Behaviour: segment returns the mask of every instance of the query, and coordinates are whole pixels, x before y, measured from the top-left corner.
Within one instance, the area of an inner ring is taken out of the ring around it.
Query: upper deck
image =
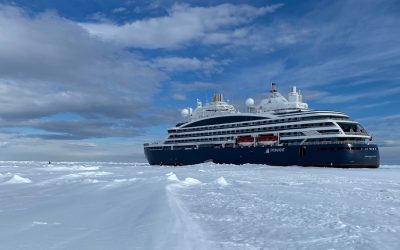
[[[273,135],[279,137],[277,144],[300,143],[309,143],[327,141],[341,141],[356,140],[361,141],[370,139],[369,133],[357,122],[352,120],[345,113],[326,110],[309,110],[307,104],[303,102],[301,94],[293,87],[287,99],[280,94],[276,89],[276,85],[272,83],[272,87],[267,98],[263,100],[257,105],[254,104],[254,100],[250,98],[246,100],[247,112],[241,113],[236,110],[234,106],[225,102],[221,94],[214,95],[213,101],[204,105],[197,99],[197,109],[185,108],[181,113],[185,120],[168,130],[168,138],[160,144],[169,145],[188,145],[219,144],[224,145],[237,142],[237,140],[244,136],[251,136],[256,143],[256,138],[268,135]]]

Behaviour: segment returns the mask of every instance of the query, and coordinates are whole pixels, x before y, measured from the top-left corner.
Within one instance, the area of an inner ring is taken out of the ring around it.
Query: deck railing
[[[350,135],[368,135],[368,133],[364,132],[345,132],[345,134]]]
[[[320,145],[337,144],[367,144],[363,141],[322,141],[318,142],[308,142],[300,143],[302,142],[285,143],[284,142],[281,144],[286,145]]]

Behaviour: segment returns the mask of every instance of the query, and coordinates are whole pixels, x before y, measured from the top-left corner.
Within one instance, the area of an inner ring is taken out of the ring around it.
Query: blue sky
[[[194,106],[196,97],[205,101],[214,92],[221,92],[234,104],[241,108],[246,98],[252,97],[259,101],[266,96],[271,81],[277,82],[282,93],[286,95],[290,86],[295,85],[303,91],[305,101],[314,109],[331,109],[345,112],[361,122],[374,136],[374,140],[380,145],[383,163],[400,163],[400,113],[398,109],[400,102],[400,2],[391,0],[363,1],[179,1],[85,1],[81,0],[55,1],[0,1],[0,160],[55,160],[144,161],[141,143],[164,138],[168,127],[179,121],[179,108]]]

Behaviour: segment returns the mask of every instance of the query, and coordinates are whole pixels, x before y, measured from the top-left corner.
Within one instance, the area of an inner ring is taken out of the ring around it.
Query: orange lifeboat
[[[261,135],[257,137],[256,136],[256,141],[258,144],[265,145],[269,145],[273,144],[278,141],[278,136],[276,135]]]
[[[236,141],[238,145],[243,146],[252,146],[254,143],[254,137],[250,136],[239,136]]]

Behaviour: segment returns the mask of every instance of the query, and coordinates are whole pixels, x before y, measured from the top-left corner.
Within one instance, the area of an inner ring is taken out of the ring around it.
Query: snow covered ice
[[[400,166],[382,166],[378,169],[340,169],[285,167],[274,167],[259,165],[216,165],[211,163],[180,167],[163,167],[137,163],[88,163],[0,162],[0,249],[400,249]]]

